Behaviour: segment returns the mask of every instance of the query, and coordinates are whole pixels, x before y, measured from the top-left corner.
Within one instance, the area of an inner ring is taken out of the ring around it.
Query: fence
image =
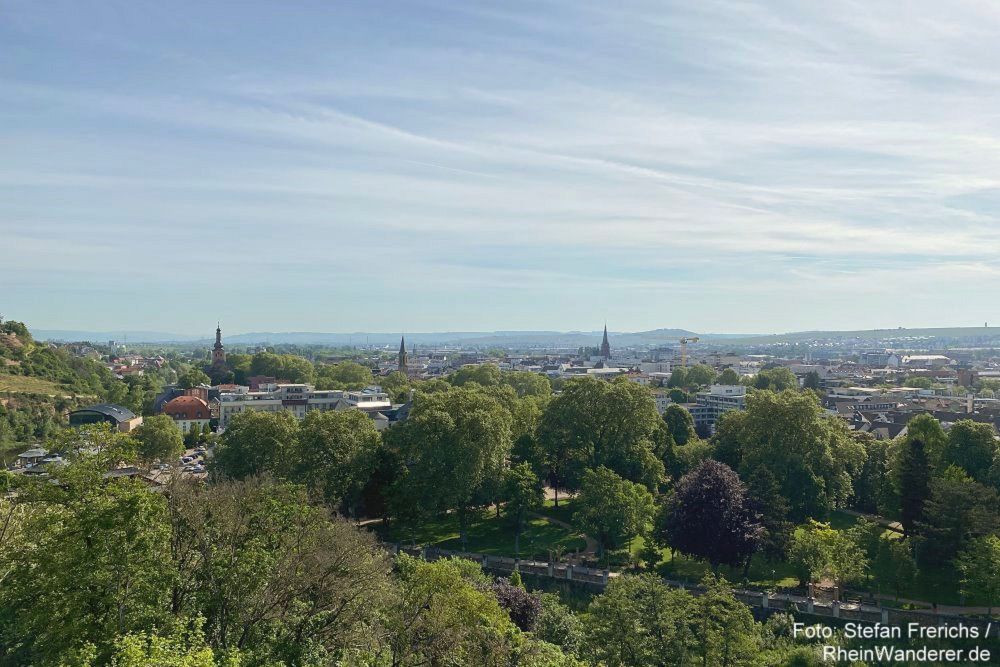
[[[901,625],[913,622],[923,625],[975,625],[982,630],[988,627],[988,622],[960,615],[938,612],[899,609],[856,602],[824,601],[813,597],[753,590],[737,589],[732,592],[742,602],[765,613],[786,612],[801,616],[810,616],[844,622]],[[596,569],[568,564],[526,560],[468,552],[452,551],[429,546],[421,547],[406,547],[391,543],[386,545],[393,554],[401,552],[430,561],[446,558],[455,557],[477,562],[486,570],[508,574],[518,569],[521,573],[571,582],[603,590],[610,580],[620,575],[607,569]],[[696,595],[704,591],[698,586],[691,586],[679,581],[663,579],[670,586],[689,590]]]

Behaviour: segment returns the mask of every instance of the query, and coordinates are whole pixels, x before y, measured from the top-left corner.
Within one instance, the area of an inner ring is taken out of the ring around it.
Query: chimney
[[[972,393],[968,393],[966,399],[967,404],[966,409],[967,414],[973,414],[974,410],[974,396]]]

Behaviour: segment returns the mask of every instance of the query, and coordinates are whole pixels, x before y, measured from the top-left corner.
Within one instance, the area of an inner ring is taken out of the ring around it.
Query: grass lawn
[[[50,381],[38,378],[16,375],[0,374],[0,392],[25,393],[30,393],[52,395],[63,395],[68,393],[66,389],[62,387],[58,384]]]
[[[569,497],[561,497],[559,501],[559,507],[555,507],[554,499],[545,499],[543,508],[538,513],[548,517],[568,523],[572,523],[572,515],[575,510],[574,499]]]
[[[527,523],[520,542],[522,558],[548,559],[551,550],[561,549],[564,554],[585,549],[585,540],[571,531],[536,517]],[[444,549],[461,550],[457,515],[450,514],[445,516],[433,518],[423,525],[413,530],[392,526],[387,530],[380,526],[375,529],[385,540],[407,544],[434,545]],[[485,510],[475,515],[469,524],[467,551],[496,555],[514,556],[514,531],[504,518],[497,518],[493,510]]]

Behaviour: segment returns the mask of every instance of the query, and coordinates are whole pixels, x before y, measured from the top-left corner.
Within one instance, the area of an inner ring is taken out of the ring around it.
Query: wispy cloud
[[[193,3],[164,12],[151,3],[123,3],[90,13],[71,3],[58,12],[24,1],[9,3],[0,38],[0,237],[11,260],[0,265],[0,281],[21,285],[9,308],[42,325],[98,326],[108,316],[71,311],[80,321],[64,322],[52,304],[65,304],[51,273],[73,276],[74,288],[130,292],[121,275],[136,275],[143,289],[117,325],[139,327],[138,317],[191,330],[225,312],[237,328],[259,328],[259,312],[274,312],[288,329],[587,328],[607,316],[620,329],[672,326],[718,330],[764,330],[982,321],[989,312],[959,312],[953,293],[1000,289],[996,258],[1000,252],[1000,78],[999,11],[988,3],[755,2],[747,0],[609,3],[556,1],[506,3],[500,8],[427,1],[388,11],[377,6],[306,4],[285,12],[269,3],[246,3],[237,14]],[[224,302],[171,303],[172,285],[210,285],[221,272],[234,287]]]

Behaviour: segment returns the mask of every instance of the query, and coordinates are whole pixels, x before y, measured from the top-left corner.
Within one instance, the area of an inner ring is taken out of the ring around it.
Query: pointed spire
[[[398,372],[407,373],[408,358],[405,346],[405,337],[401,336],[400,346],[397,360]]]
[[[607,325],[605,322],[603,335],[603,339],[601,345],[600,352],[600,356],[606,359],[610,359],[611,355],[610,350],[610,346],[608,338]]]

